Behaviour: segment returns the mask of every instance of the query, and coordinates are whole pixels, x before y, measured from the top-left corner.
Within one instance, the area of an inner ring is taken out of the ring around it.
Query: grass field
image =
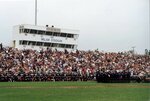
[[[108,84],[104,83],[88,82],[0,82],[0,101],[150,101],[150,84],[142,83],[114,83]]]

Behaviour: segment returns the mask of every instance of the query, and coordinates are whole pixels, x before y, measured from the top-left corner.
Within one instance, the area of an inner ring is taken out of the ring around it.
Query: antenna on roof
[[[37,0],[35,0],[35,25],[37,25]]]

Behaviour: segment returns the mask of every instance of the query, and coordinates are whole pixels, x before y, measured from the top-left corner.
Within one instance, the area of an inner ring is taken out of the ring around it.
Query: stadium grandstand
[[[36,51],[38,50],[28,49],[21,49],[10,47],[3,47],[1,44],[0,53],[0,81],[12,81],[10,82],[17,81],[78,81],[97,80],[99,82],[149,82],[150,72],[150,56],[146,55],[137,55],[129,53],[122,52],[118,53],[101,52],[97,50],[93,51],[82,51],[78,50],[74,51],[69,51],[65,50],[65,51],[52,50],[51,48],[47,48],[44,50]]]

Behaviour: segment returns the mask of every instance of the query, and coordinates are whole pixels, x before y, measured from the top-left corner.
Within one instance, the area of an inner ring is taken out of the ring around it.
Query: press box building
[[[64,49],[71,50],[76,50],[77,48],[77,42],[79,35],[79,31],[75,30],[63,29],[53,27],[55,26],[49,27],[48,25],[44,26],[39,26],[23,24],[22,25],[18,25],[13,27],[13,45],[15,48],[22,49],[29,49],[38,50],[45,49],[49,47],[53,49],[64,50]]]

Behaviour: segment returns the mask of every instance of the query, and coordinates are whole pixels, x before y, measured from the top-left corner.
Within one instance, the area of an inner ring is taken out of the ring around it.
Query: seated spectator
[[[55,79],[60,80],[93,80],[96,76],[97,71],[99,71],[100,75],[99,76],[104,78],[106,82],[108,78],[109,79],[113,80],[128,79],[129,77],[133,78],[136,77],[140,79],[141,80],[143,80],[150,75],[150,57],[145,55],[135,55],[128,53],[117,53],[101,52],[97,50],[95,51],[83,51],[77,50],[74,52],[70,52],[66,50],[64,51],[53,50],[49,48],[45,50],[41,50],[40,52],[33,50],[20,50],[10,47],[3,47],[1,43],[0,46],[0,81],[5,80],[3,81],[8,80],[12,81],[16,80],[21,81],[19,80],[43,81]],[[59,77],[54,77],[54,76],[58,76]]]

